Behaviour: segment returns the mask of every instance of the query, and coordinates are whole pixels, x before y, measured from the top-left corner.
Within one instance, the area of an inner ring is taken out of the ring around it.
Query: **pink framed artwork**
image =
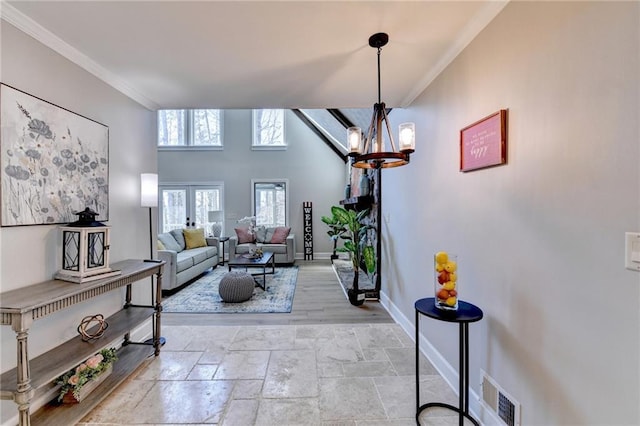
[[[500,110],[460,130],[460,171],[465,172],[500,165],[506,163],[507,147],[507,110]]]

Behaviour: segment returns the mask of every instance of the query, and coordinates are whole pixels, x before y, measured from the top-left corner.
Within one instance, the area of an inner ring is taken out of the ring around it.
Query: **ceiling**
[[[382,99],[390,108],[408,106],[464,47],[498,14],[507,1],[357,1],[115,1],[1,1],[0,10],[3,19],[34,37],[96,75],[148,108],[370,108],[377,99],[376,50],[368,45],[368,37],[377,32],[387,32],[390,40],[381,53]]]

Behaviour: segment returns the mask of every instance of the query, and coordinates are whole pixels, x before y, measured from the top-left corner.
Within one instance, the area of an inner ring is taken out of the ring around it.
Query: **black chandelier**
[[[408,164],[410,160],[410,155],[415,149],[415,123],[403,123],[399,125],[399,147],[397,148],[392,135],[385,105],[381,100],[380,58],[381,48],[387,44],[389,39],[388,34],[384,33],[376,33],[369,38],[369,45],[377,49],[378,91],[378,101],[373,108],[373,114],[367,134],[362,147],[363,134],[359,127],[351,127],[347,129],[347,140],[350,152],[348,156],[352,157],[351,165],[356,168],[375,169],[396,167]],[[384,137],[385,129],[391,150],[386,150]]]

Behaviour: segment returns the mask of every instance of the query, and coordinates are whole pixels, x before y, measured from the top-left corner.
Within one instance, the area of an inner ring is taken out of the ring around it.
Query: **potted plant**
[[[328,235],[333,242],[333,252],[331,256],[331,261],[338,258],[337,251],[337,244],[339,239],[344,235],[347,230],[344,224],[338,221],[335,216],[322,216],[321,221],[331,228],[327,232]]]
[[[369,215],[369,209],[364,210],[357,212],[353,210],[349,210],[336,206],[332,206],[331,210],[336,227],[341,225],[344,232],[340,236],[344,241],[344,245],[335,249],[339,252],[350,252],[354,273],[353,287],[347,291],[347,293],[350,303],[355,306],[363,305],[364,301],[364,293],[359,291],[359,273],[362,264],[366,273],[370,274],[374,272],[376,267],[376,260],[374,248],[369,242],[367,232],[375,228],[368,224],[364,223],[364,219]]]

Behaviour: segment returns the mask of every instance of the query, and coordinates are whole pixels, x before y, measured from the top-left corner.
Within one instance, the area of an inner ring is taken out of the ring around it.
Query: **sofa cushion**
[[[158,240],[164,245],[167,250],[172,250],[178,252],[182,251],[179,245],[172,234],[170,233],[163,233],[158,235]]]
[[[247,243],[251,243],[255,242],[255,234],[249,232],[248,228],[235,228],[235,231],[238,239],[238,243],[240,244]]]
[[[180,247],[180,251],[185,250],[186,246],[186,244],[182,229],[175,229],[170,231],[171,235],[173,235],[174,238]]]
[[[267,228],[263,226],[259,226],[255,228],[256,242],[261,243],[262,243],[266,242]]]
[[[158,239],[157,242],[157,249],[160,250],[166,250],[166,248],[162,242]]]
[[[275,230],[275,227],[268,227],[266,233],[265,238],[263,242],[268,243],[270,243]]]
[[[287,248],[286,244],[261,244],[263,245],[258,245],[262,247],[263,251],[269,251],[274,253],[275,254],[286,254],[287,252]]]
[[[275,254],[287,254],[287,248],[286,244],[257,243],[257,247],[263,249],[263,251],[267,251],[271,252]],[[235,250],[236,254],[244,254],[249,252],[250,246],[248,243],[237,245]]]
[[[191,249],[185,252],[189,254],[193,258],[194,266],[208,259],[217,255],[217,248],[212,246],[205,246],[207,247],[202,247]]]
[[[188,269],[194,265],[194,259],[191,252],[183,251],[178,253],[177,252],[177,257],[176,272],[179,273],[187,269]]]
[[[275,230],[273,235],[270,241],[273,244],[284,244],[288,235],[289,235],[291,227],[277,227]]]
[[[186,249],[191,249],[201,247],[206,247],[206,242],[204,234],[204,228],[197,228],[195,229],[184,229],[183,233],[185,241],[185,245]]]

